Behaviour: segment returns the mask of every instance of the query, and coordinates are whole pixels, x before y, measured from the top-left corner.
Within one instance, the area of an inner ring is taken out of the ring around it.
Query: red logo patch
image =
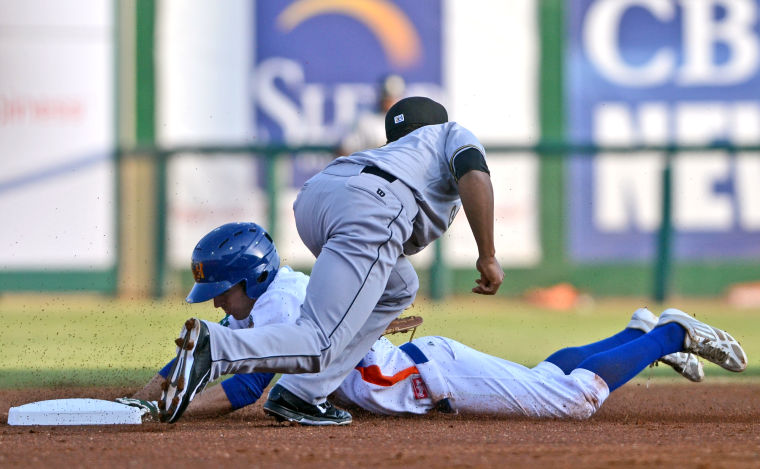
[[[425,385],[421,377],[415,377],[411,380],[413,392],[416,399],[422,399],[428,397],[428,393]]]

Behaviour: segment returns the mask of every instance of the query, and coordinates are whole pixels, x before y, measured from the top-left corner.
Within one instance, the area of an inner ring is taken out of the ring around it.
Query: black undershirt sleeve
[[[462,151],[455,156],[453,161],[454,173],[457,181],[466,173],[472,170],[476,170],[484,172],[490,175],[485,159],[481,152],[475,148],[469,148]]]

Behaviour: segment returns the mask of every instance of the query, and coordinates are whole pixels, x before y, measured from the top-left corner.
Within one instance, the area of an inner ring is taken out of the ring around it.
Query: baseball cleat
[[[704,378],[704,374],[703,365],[694,354],[682,352],[678,352],[661,357],[658,361],[672,367],[677,372],[692,382],[701,382]],[[634,312],[627,327],[640,330],[646,333],[652,330],[658,324],[658,317],[646,308],[640,308]]]
[[[327,401],[321,404],[314,405],[306,402],[282,386],[278,384],[271,389],[267,402],[263,405],[264,412],[276,418],[278,422],[287,421],[307,425],[319,426],[328,425],[346,425],[352,423],[352,415],[348,412],[337,408]]]
[[[672,367],[677,372],[688,379],[693,382],[701,382],[705,377],[702,363],[698,360],[697,356],[691,353],[683,352],[677,352],[661,357],[658,361]]]
[[[646,308],[638,308],[633,314],[626,328],[628,328],[640,330],[646,333],[652,330],[656,325],[659,318]]]
[[[730,371],[741,372],[747,368],[747,357],[741,345],[728,333],[700,321],[679,310],[670,308],[662,313],[658,322],[658,326],[674,322],[682,326],[686,331],[684,342],[684,351],[695,354]]]
[[[175,341],[177,348],[177,357],[166,379],[161,385],[162,391],[161,398],[158,402],[159,416],[162,422],[174,423],[179,419],[192,399],[204,389],[209,380],[211,368],[210,345],[208,328],[203,322],[195,318],[187,320],[182,330],[180,338]]]

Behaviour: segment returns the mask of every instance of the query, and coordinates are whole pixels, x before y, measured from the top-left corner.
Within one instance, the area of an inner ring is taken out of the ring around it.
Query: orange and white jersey
[[[429,394],[417,366],[409,355],[384,337],[377,340],[361,362],[353,369],[335,392],[334,397],[337,403],[356,405],[366,410],[376,413],[390,415],[409,413],[416,414],[424,414],[433,408],[433,401]]]

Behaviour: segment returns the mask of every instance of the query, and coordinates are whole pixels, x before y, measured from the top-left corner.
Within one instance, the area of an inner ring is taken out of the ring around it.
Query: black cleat
[[[158,402],[159,415],[161,422],[174,423],[179,419],[192,399],[203,390],[209,381],[211,364],[209,334],[207,326],[201,321],[195,318],[187,320],[181,333],[181,337],[175,341],[177,348],[177,355],[176,360],[167,378],[162,384],[162,393],[161,398]]]
[[[353,421],[350,412],[334,407],[329,401],[316,405],[308,403],[278,384],[273,387],[263,408],[266,413],[274,417],[279,421],[288,421],[306,425],[320,426],[325,425],[347,425]]]

